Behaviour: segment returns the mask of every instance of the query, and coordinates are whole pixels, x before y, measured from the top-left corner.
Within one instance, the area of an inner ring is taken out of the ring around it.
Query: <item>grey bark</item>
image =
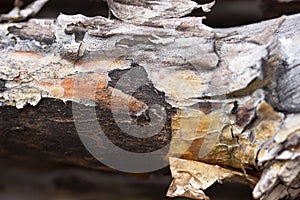
[[[132,12],[128,17],[114,4],[110,6],[114,14],[124,21],[112,20],[101,17],[88,18],[81,15],[69,16],[61,15],[55,20],[34,19],[23,23],[8,23],[0,25],[0,118],[1,151],[2,156],[14,154],[16,158],[25,154],[28,157],[47,157],[53,160],[70,163],[96,169],[103,169],[99,162],[91,156],[80,142],[72,113],[72,104],[76,104],[81,112],[89,112],[95,101],[97,105],[97,119],[112,141],[125,150],[141,153],[150,152],[161,148],[171,141],[179,127],[172,123],[181,112],[198,106],[200,111],[206,114],[223,112],[224,107],[227,119],[234,117],[232,139],[240,138],[239,147],[250,145],[257,154],[247,160],[242,153],[238,157],[243,166],[239,169],[238,165],[227,158],[209,154],[203,159],[195,158],[192,150],[192,159],[244,171],[261,178],[253,192],[255,198],[265,199],[294,198],[299,195],[299,158],[300,128],[296,122],[299,117],[300,105],[299,87],[300,45],[300,15],[290,16],[241,27],[225,29],[213,29],[202,24],[200,18],[191,17],[181,18],[177,15],[147,15],[133,19]],[[166,111],[166,120],[158,135],[145,139],[129,137],[119,130],[118,125],[129,126],[133,123],[126,118],[129,110],[132,121],[140,126],[150,125],[154,127],[161,125],[156,119],[149,120],[149,115],[164,118],[163,113],[159,112],[162,106]],[[97,132],[92,129],[89,122],[83,120],[79,122],[82,129],[88,130],[85,136],[93,147],[103,151],[105,146],[97,136]],[[256,129],[263,121],[272,122],[277,129],[267,128],[271,133]],[[113,115],[114,111],[121,115],[120,124],[116,124]],[[222,134],[229,122],[225,121],[223,125],[216,127]],[[132,86],[141,82],[143,87],[133,93]],[[134,76],[124,76],[132,70],[136,70]],[[159,160],[166,155],[156,155]],[[243,144],[244,134],[248,140]],[[106,151],[114,156],[118,153]],[[155,103],[161,107],[152,107]],[[263,107],[264,103],[271,105]],[[190,118],[196,117],[191,113]],[[81,84],[86,84],[82,89]],[[271,110],[266,112],[264,108]]]

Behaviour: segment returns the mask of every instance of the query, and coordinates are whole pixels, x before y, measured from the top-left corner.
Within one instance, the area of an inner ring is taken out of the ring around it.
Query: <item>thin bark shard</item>
[[[108,5],[113,14],[118,18],[124,21],[137,24],[141,24],[155,20],[160,19],[174,18],[178,18],[186,15],[190,13],[197,8],[202,8],[204,12],[209,12],[215,3],[215,1],[206,4],[200,5],[195,2],[196,1],[184,0],[151,0],[130,1],[124,0],[107,0]]]

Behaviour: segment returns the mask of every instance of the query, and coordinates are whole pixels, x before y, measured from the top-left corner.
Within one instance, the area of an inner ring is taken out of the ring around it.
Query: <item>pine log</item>
[[[300,130],[299,120],[300,104],[300,67],[300,28],[299,23],[300,15],[293,15],[246,26],[226,29],[213,29],[202,24],[202,18],[193,17],[179,18],[129,21],[113,20],[101,17],[88,18],[82,15],[60,15],[56,20],[40,19],[33,19],[27,22],[0,24],[0,156],[29,160],[41,159],[73,164],[95,169],[106,168],[98,161],[107,162],[103,157],[123,159],[122,166],[109,163],[112,168],[129,172],[145,172],[162,167],[167,165],[170,158],[174,182],[167,195],[174,196],[182,195],[194,198],[206,197],[200,191],[207,186],[187,188],[181,195],[176,189],[187,185],[191,179],[199,180],[199,174],[194,174],[186,167],[185,163],[200,169],[199,163],[212,166],[219,165],[215,173],[228,174],[241,177],[251,184],[256,185],[253,195],[258,199],[296,198],[299,194]],[[150,160],[145,159],[130,163],[125,162],[127,158],[120,156],[120,149],[138,154],[151,154]],[[175,181],[185,175],[189,174],[188,180]],[[204,166],[205,170],[214,168]],[[99,126],[103,133],[99,135]]]

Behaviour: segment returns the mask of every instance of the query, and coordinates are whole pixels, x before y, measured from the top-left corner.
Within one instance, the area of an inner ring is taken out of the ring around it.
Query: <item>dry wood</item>
[[[99,123],[106,136],[117,146],[125,150],[138,153],[147,153],[159,150],[169,144],[168,152],[162,151],[153,155],[157,161],[163,162],[170,157],[174,181],[167,195],[174,196],[181,195],[196,198],[207,198],[202,191],[214,182],[226,178],[256,184],[253,194],[255,198],[265,199],[294,198],[299,195],[300,129],[299,121],[300,101],[299,73],[300,59],[300,27],[298,23],[300,15],[289,16],[242,27],[223,29],[213,29],[202,24],[202,18],[190,17],[178,18],[143,16],[134,20],[122,15],[115,9],[112,4],[110,9],[124,21],[112,20],[101,17],[90,18],[80,15],[69,16],[61,15],[55,20],[39,20],[35,19],[22,23],[9,23],[0,25],[0,131],[1,156],[28,157],[32,159],[44,157],[48,159],[74,164],[96,169],[105,168],[95,159],[108,154],[116,158],[120,153],[115,149],[110,149],[93,125],[93,121]],[[155,128],[145,129],[151,137],[145,138],[129,135],[134,129],[135,125]],[[87,119],[79,113],[91,113],[96,102],[96,119]],[[100,155],[87,151],[81,140]],[[137,165],[149,165],[146,159]],[[152,136],[153,132],[162,125],[161,130]],[[116,120],[115,112],[120,116]]]

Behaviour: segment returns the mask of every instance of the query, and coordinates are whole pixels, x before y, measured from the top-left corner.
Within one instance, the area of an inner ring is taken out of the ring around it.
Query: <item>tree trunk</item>
[[[200,199],[207,198],[202,191],[218,180],[226,179],[247,182],[255,187],[252,195],[258,199],[296,198],[299,193],[300,127],[298,123],[300,107],[300,86],[299,82],[300,50],[299,24],[300,15],[293,15],[246,26],[226,29],[213,29],[202,24],[201,18],[193,17],[178,18],[192,10],[196,5],[188,3],[179,16],[171,12],[163,16],[153,17],[148,13],[138,18],[131,18],[135,13],[126,14],[120,5],[111,2],[110,8],[122,21],[98,17],[89,18],[82,15],[60,15],[56,20],[36,19],[20,23],[6,23],[0,25],[0,140],[0,155],[4,158],[12,157],[23,160],[50,160],[82,166],[93,169],[117,170],[132,173],[150,172],[167,166],[170,158],[171,169],[174,180],[168,192],[168,196],[184,196]],[[202,9],[210,9],[206,4]]]

